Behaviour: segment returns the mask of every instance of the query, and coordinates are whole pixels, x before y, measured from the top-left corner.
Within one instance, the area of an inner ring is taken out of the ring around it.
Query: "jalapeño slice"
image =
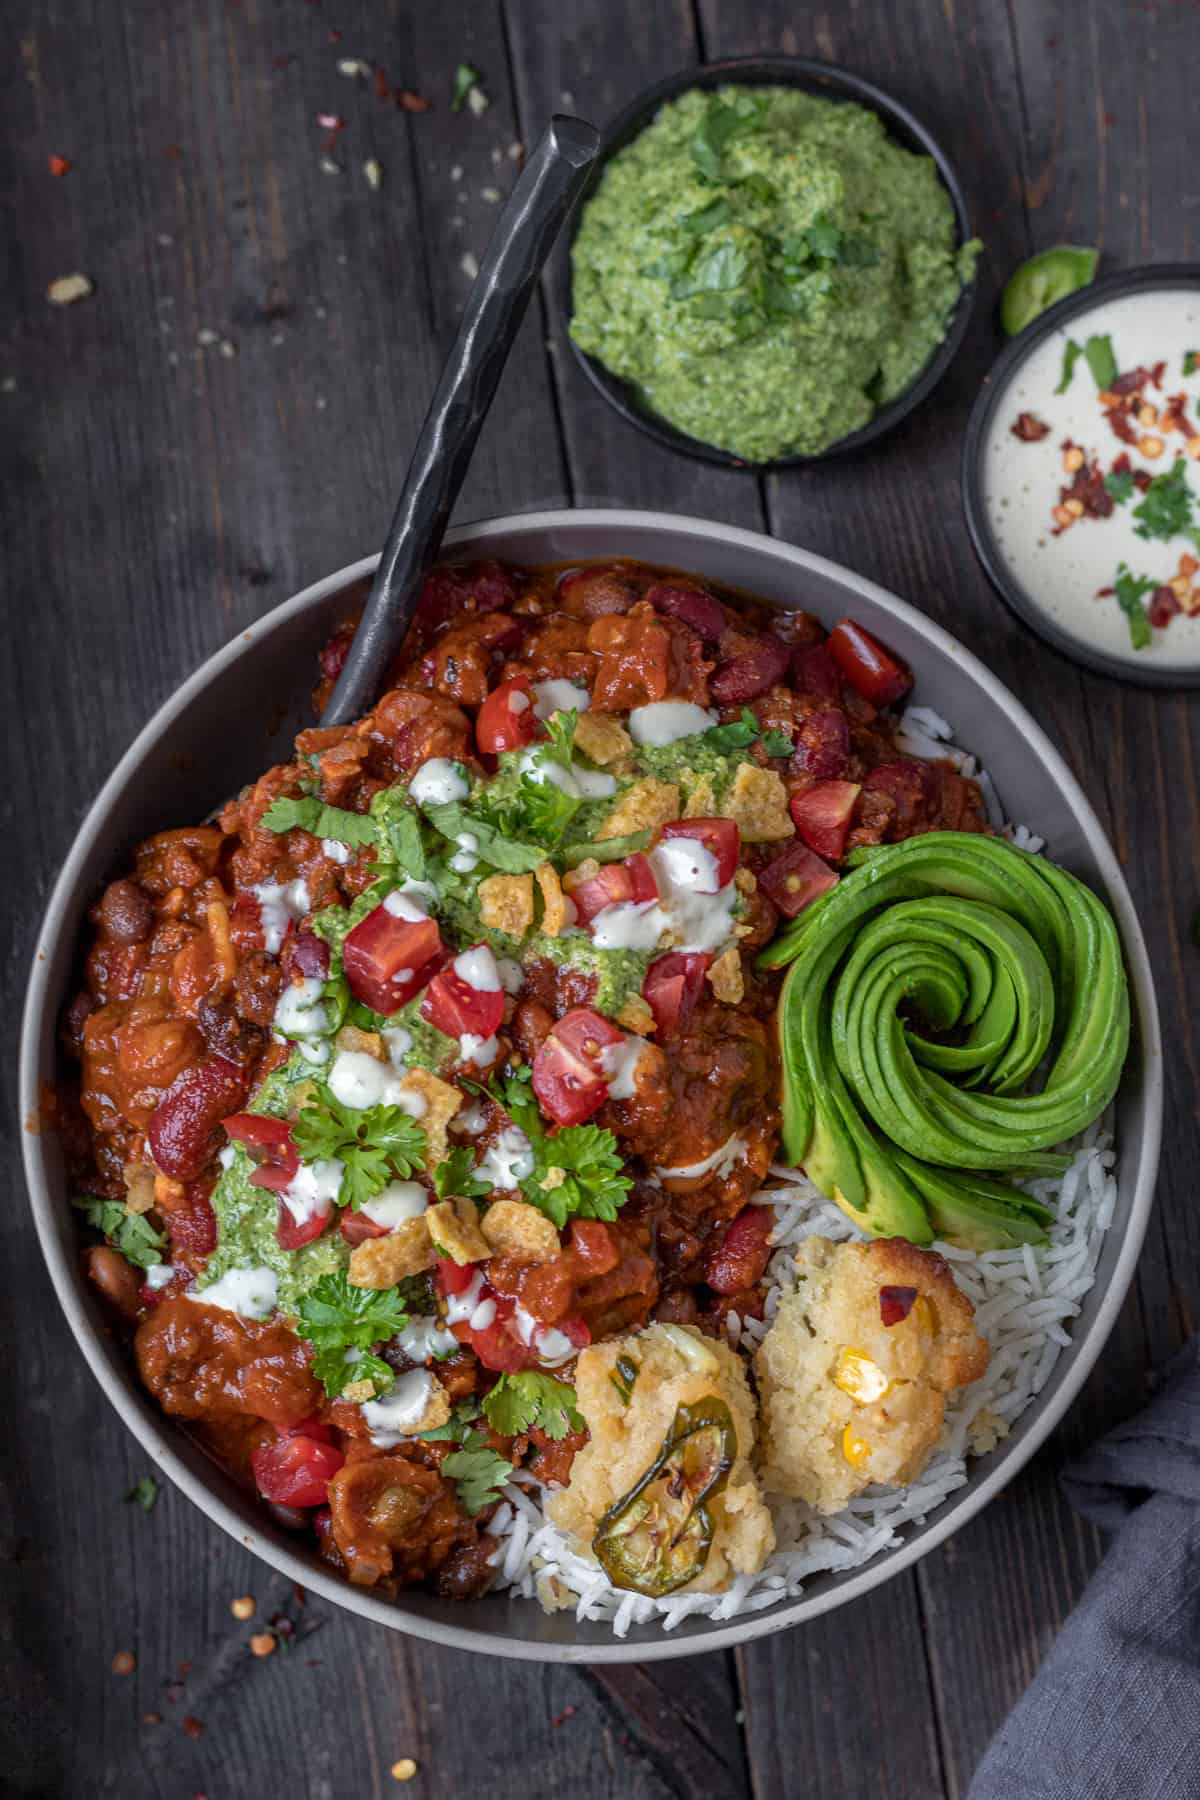
[[[727,1404],[713,1396],[679,1407],[655,1461],[633,1488],[610,1507],[598,1523],[592,1546],[613,1585],[657,1598],[684,1586],[703,1570],[711,1548],[714,1527],[705,1501],[715,1498],[725,1485],[737,1453],[736,1434]]]

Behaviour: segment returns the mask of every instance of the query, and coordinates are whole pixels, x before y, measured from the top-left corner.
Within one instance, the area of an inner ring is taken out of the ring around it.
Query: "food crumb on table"
[[[392,1764],[390,1772],[394,1781],[405,1782],[414,1778],[418,1771],[418,1765],[414,1759],[406,1757],[398,1760]]]
[[[240,1620],[247,1620],[253,1617],[256,1607],[255,1599],[251,1596],[247,1595],[233,1599],[230,1609],[233,1616]]]
[[[252,1654],[256,1657],[260,1658],[269,1656],[274,1653],[277,1646],[277,1640],[273,1632],[254,1633],[249,1639],[249,1643]]]

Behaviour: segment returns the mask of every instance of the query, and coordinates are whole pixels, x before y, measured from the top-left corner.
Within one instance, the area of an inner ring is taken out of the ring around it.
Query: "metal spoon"
[[[601,142],[595,128],[581,119],[555,115],[532,152],[498,220],[463,313],[457,336],[419,435],[362,619],[322,720],[323,727],[346,724],[362,714],[374,700],[386,665],[399,647],[410,624],[424,576],[436,558],[447,522],[511,347],[550,249],[586,184]]]

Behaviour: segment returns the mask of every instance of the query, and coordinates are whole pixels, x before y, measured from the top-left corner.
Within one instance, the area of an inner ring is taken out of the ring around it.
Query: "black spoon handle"
[[[584,120],[555,115],[537,144],[501,213],[468,299],[454,344],[420,432],[362,619],[322,720],[323,726],[346,724],[365,712],[374,700],[385,669],[408,629],[424,576],[436,558],[449,517],[510,350],[551,247],[587,181],[599,148],[599,133]]]

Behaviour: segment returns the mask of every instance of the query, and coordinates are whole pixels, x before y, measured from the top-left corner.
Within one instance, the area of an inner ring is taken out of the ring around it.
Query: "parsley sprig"
[[[632,1186],[612,1132],[592,1124],[564,1127],[550,1134],[545,1128],[525,1071],[507,1078],[496,1096],[516,1126],[529,1138],[534,1158],[534,1171],[519,1183],[523,1197],[550,1218],[560,1231],[572,1217],[614,1220]]]
[[[1200,544],[1200,534],[1195,529],[1193,511],[1193,495],[1186,478],[1186,459],[1178,456],[1171,470],[1155,477],[1150,482],[1140,503],[1133,511],[1137,536],[1147,540],[1165,540],[1178,535],[1187,535]]]
[[[103,1200],[90,1195],[73,1199],[72,1204],[83,1212],[89,1224],[101,1232],[126,1260],[144,1270],[162,1263],[167,1241],[165,1235],[154,1228],[145,1215],[129,1213],[121,1202]]]
[[[536,1427],[552,1440],[560,1440],[570,1432],[584,1430],[584,1421],[576,1406],[575,1388],[549,1375],[535,1371],[523,1371],[518,1373],[503,1374],[483,1400],[483,1410],[490,1425],[501,1436],[514,1437]]]
[[[323,1275],[299,1301],[297,1333],[314,1345],[313,1371],[333,1399],[352,1381],[367,1378],[374,1380],[377,1394],[393,1384],[393,1371],[371,1351],[375,1344],[388,1341],[406,1326],[408,1318],[399,1289],[374,1290],[352,1287],[345,1268]]]
[[[407,1178],[424,1165],[427,1146],[425,1130],[397,1105],[381,1105],[360,1110],[349,1108],[340,1103],[326,1084],[318,1086],[319,1104],[306,1106],[292,1128],[293,1140],[302,1160],[339,1159],[344,1167],[337,1203],[357,1211],[395,1178]]]
[[[475,1176],[473,1155],[466,1146],[458,1145],[453,1147],[435,1170],[433,1176],[435,1190],[439,1199],[444,1199],[448,1196],[475,1198],[491,1192],[491,1184]]]
[[[721,754],[733,753],[747,748],[761,739],[766,754],[771,757],[790,756],[794,747],[792,739],[785,733],[775,730],[764,731],[758,719],[749,707],[744,707],[739,720],[712,727],[701,734],[701,742],[708,748]]]
[[[261,817],[263,826],[275,833],[283,833],[299,827],[317,838],[339,841],[355,847],[377,846],[379,840],[376,825],[369,816],[327,805],[315,796],[300,795],[278,797]]]
[[[440,1471],[455,1481],[459,1500],[466,1512],[473,1517],[499,1498],[513,1470],[513,1466],[506,1458],[487,1448],[465,1448],[444,1457]]]

